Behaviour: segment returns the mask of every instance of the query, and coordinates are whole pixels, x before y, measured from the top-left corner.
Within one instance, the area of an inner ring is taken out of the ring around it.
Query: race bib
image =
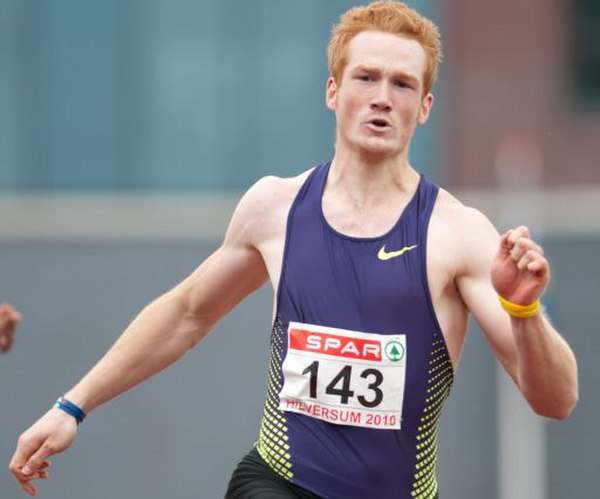
[[[288,328],[288,350],[282,366],[284,381],[279,397],[281,410],[295,412],[336,424],[382,429],[400,429],[406,374],[406,336],[402,334],[384,335],[291,322]]]

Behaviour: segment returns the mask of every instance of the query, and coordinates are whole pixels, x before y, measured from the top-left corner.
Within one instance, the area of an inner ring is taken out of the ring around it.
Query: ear
[[[421,125],[425,124],[427,121],[432,107],[434,102],[434,96],[430,93],[423,98],[419,112],[418,119],[418,123]]]
[[[327,81],[326,90],[326,105],[330,110],[335,111],[336,107],[337,99],[338,87],[336,83],[334,77],[330,76]]]

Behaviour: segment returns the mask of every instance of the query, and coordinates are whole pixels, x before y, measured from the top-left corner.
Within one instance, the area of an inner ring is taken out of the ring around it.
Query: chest
[[[397,197],[390,202],[361,208],[351,203],[325,195],[322,201],[322,216],[327,224],[338,233],[357,238],[375,238],[390,231],[397,222],[406,206],[407,201]]]

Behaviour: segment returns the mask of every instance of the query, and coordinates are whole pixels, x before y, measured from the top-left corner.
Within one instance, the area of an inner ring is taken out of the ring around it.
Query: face
[[[406,157],[411,138],[417,125],[426,123],[434,98],[431,94],[423,95],[423,78],[426,67],[426,53],[417,41],[384,32],[365,31],[358,34],[351,41],[348,48],[348,61],[339,83],[332,78],[327,81],[326,105],[336,113],[337,131],[336,149],[345,148],[369,160],[381,160],[396,157]]]

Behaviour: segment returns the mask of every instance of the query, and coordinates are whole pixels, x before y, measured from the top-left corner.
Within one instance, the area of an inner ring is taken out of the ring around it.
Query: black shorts
[[[318,496],[284,479],[274,472],[264,461],[260,456],[254,446],[250,451],[240,462],[234,471],[230,480],[226,494],[224,499],[320,499]]]
[[[275,473],[264,461],[253,446],[250,451],[240,462],[232,474],[225,497],[225,499],[321,499],[320,497],[284,479]]]

